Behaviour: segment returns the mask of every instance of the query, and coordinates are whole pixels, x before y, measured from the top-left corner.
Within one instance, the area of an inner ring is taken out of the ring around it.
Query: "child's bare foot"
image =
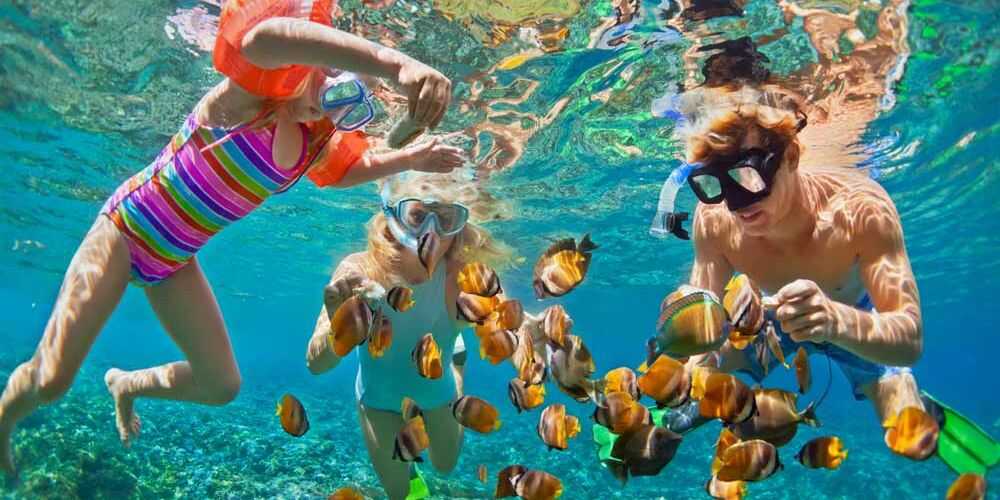
[[[11,443],[12,431],[0,428],[0,470],[2,470],[5,476],[11,479],[16,479],[17,474],[14,464]]]
[[[141,429],[141,422],[133,407],[134,398],[126,393],[126,372],[112,367],[105,373],[105,383],[115,402],[116,424],[122,444],[127,448],[130,444],[133,437],[137,437]]]

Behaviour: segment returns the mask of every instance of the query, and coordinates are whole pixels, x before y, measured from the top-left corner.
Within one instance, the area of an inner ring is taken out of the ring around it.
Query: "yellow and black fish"
[[[473,262],[465,265],[458,275],[457,279],[457,283],[461,292],[472,294],[484,297],[492,297],[503,291],[502,289],[499,278],[495,270],[479,262]]]
[[[779,389],[757,389],[753,390],[753,398],[756,411],[749,419],[732,425],[733,432],[740,438],[745,440],[758,439],[767,441],[777,447],[783,446],[792,440],[796,434],[799,423],[816,427],[820,425],[815,413],[815,406],[812,402],[802,411],[797,410],[797,394]]]
[[[415,365],[420,376],[431,379],[439,379],[443,374],[442,362],[440,349],[433,337],[432,333],[426,333],[418,342],[411,353],[411,358]]]
[[[573,322],[564,308],[560,305],[556,304],[547,308],[544,313],[543,322],[543,331],[549,343],[555,346],[563,346],[565,339],[570,333],[572,328]]]
[[[747,487],[745,481],[733,481],[731,482],[721,481],[714,475],[706,482],[705,489],[709,496],[715,499],[722,500],[742,500],[747,494]]]
[[[365,500],[365,497],[363,495],[353,488],[348,487],[344,487],[337,490],[328,497],[328,500]]]
[[[568,335],[565,340],[565,345],[552,349],[550,354],[548,366],[553,379],[559,389],[579,402],[585,402],[593,399],[594,384],[590,377],[594,372],[596,368],[593,358],[580,337]]]
[[[490,363],[495,365],[506,359],[510,358],[514,354],[518,347],[519,339],[515,332],[508,330],[497,330],[480,338],[480,355],[481,359],[488,359]]]
[[[683,364],[662,353],[651,365],[645,368],[645,372],[638,377],[637,384],[640,392],[652,398],[659,408],[668,407],[674,408],[688,402],[691,385],[690,377],[686,372]]]
[[[728,424],[744,422],[752,417],[756,411],[753,391],[733,375],[722,373],[710,373],[704,381],[704,386],[699,405],[699,412],[703,418],[717,418]],[[696,392],[692,389],[692,398]]]
[[[541,413],[537,429],[538,435],[550,450],[553,449],[565,450],[568,446],[568,439],[575,437],[580,431],[580,424],[578,418],[571,415],[567,415],[565,406],[561,404],[553,404],[548,407]]]
[[[722,481],[759,481],[767,479],[783,466],[780,462],[776,448],[771,444],[762,440],[739,441],[725,449],[719,462],[717,470],[713,471],[717,478]]]
[[[739,437],[735,434],[727,427],[723,427],[717,440],[715,446],[715,454],[712,463],[712,472],[717,471],[722,465],[722,459],[723,455],[728,448],[740,441]]]
[[[276,409],[276,416],[279,416],[282,428],[289,434],[295,437],[301,437],[309,430],[310,426],[305,409],[299,400],[290,394],[285,394],[278,403]]]
[[[884,439],[887,446],[895,453],[916,460],[924,460],[932,455],[936,451],[940,429],[937,421],[931,415],[917,407],[910,406],[903,409],[896,415],[889,416],[882,425],[886,429]]]
[[[386,299],[387,303],[397,312],[405,312],[412,308],[415,303],[412,297],[413,293],[413,289],[403,286],[396,286],[387,292]]]
[[[798,384],[800,393],[803,394],[810,390],[811,384],[811,373],[808,355],[805,350],[805,348],[800,346],[793,361],[795,367],[796,377]]]
[[[383,315],[380,309],[376,314],[373,323],[380,326],[374,328],[368,343],[368,351],[373,358],[378,358],[382,357],[387,349],[391,346],[393,337],[393,331],[391,321]]]
[[[404,424],[397,434],[394,444],[394,448],[392,458],[406,462],[422,462],[421,453],[429,447],[429,437],[426,431],[422,410],[409,398],[403,398],[401,412]]]
[[[483,324],[495,311],[500,302],[498,296],[488,297],[483,297],[478,295],[460,292],[458,296],[456,306],[458,319],[470,323]]]
[[[535,264],[533,275],[533,286],[536,298],[540,299],[563,296],[571,291],[583,281],[589,268],[592,251],[598,248],[590,239],[587,233],[578,244],[571,238],[560,240],[551,245]]]
[[[837,469],[848,456],[848,452],[844,447],[843,443],[838,437],[830,436],[825,436],[812,439],[803,446],[795,457],[803,465],[808,468],[818,468]]]
[[[516,330],[520,328],[524,319],[524,311],[521,302],[515,299],[512,299],[501,302],[496,306],[495,311],[498,315],[499,324],[501,328],[509,330]]]
[[[668,295],[661,304],[661,308],[657,326],[658,336],[654,337],[655,345],[653,354],[665,353],[676,357],[684,357],[700,354],[718,349],[726,341],[725,333],[726,311],[712,292],[687,285],[683,285],[677,290]]]
[[[659,474],[662,470],[673,458],[682,439],[681,436],[663,427],[648,424],[644,424],[623,434],[615,441],[609,458],[603,462],[617,479],[624,485],[630,476],[654,476]]]
[[[441,239],[438,235],[436,231],[428,231],[418,239],[417,256],[420,263],[427,271],[429,275],[433,275],[437,264],[440,259],[438,255],[441,243]]]
[[[512,465],[502,470],[498,475],[498,480],[494,497],[499,498],[516,496],[526,500],[552,500],[561,496],[563,489],[561,482],[557,477],[543,471],[526,469],[523,465]]]
[[[781,346],[781,342],[772,322],[768,322],[768,323],[764,330],[764,336],[768,349],[773,356],[787,369],[789,368],[787,361]]]
[[[497,409],[484,400],[473,396],[464,395],[456,400],[451,405],[452,413],[457,422],[463,426],[477,432],[485,434],[493,432],[501,427],[501,422],[499,418],[499,413]]]
[[[948,489],[946,496],[946,500],[984,500],[986,497],[986,492],[987,484],[983,476],[975,473],[964,473],[957,478]]]
[[[328,338],[330,347],[338,356],[343,357],[356,347],[366,341],[372,333],[375,317],[375,312],[362,296],[354,295],[343,302],[337,309],[331,319],[331,333]]]
[[[606,395],[616,392],[624,392],[629,394],[633,399],[638,400],[641,396],[639,390],[635,373],[629,367],[619,367],[608,371],[598,385],[598,389]]]
[[[528,385],[540,384],[544,382],[547,376],[547,371],[545,363],[541,356],[537,356],[531,341],[530,333],[520,329],[517,333],[518,338],[517,342],[518,346],[514,354],[511,359],[518,373],[517,377]]]
[[[545,387],[541,384],[536,384],[530,385],[517,378],[513,378],[508,385],[508,395],[514,407],[517,409],[518,413],[535,408],[543,404],[545,396]]]
[[[723,305],[728,315],[732,330],[729,340],[736,348],[742,350],[758,333],[764,325],[765,316],[760,290],[750,280],[746,274],[741,274],[732,278],[726,286],[723,298]]]
[[[615,392],[606,396],[599,394],[596,402],[596,406],[592,416],[595,422],[607,428],[614,434],[623,434],[627,432],[652,423],[650,413],[646,407],[634,399],[629,394],[622,392]]]

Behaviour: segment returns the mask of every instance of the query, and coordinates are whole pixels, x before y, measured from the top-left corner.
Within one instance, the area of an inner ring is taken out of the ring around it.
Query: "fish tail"
[[[811,402],[807,407],[802,413],[801,416],[802,420],[808,425],[815,427],[819,427],[822,425],[817,416],[815,412],[815,402]]]
[[[497,419],[493,427],[494,432],[495,431],[500,429],[502,425],[502,421],[499,419]]]
[[[276,406],[276,410],[275,415],[280,417],[283,406],[279,401]]]

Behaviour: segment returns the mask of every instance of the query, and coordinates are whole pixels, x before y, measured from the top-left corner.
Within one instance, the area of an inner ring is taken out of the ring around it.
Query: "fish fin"
[[[583,236],[577,248],[577,250],[582,253],[588,253],[599,248],[591,239],[589,232]]]
[[[802,420],[808,425],[815,427],[820,427],[821,424],[815,412],[815,402],[811,402],[801,414]]]
[[[887,429],[895,427],[897,423],[898,414],[892,414],[883,421],[882,426],[885,429]]]
[[[494,425],[493,430],[495,431],[500,429],[502,425],[502,421],[499,419],[497,419]]]
[[[645,374],[648,370],[648,366],[647,362],[643,361],[637,368],[636,371],[641,374]]]
[[[280,417],[283,406],[280,402],[278,403],[277,403],[275,415]]]
[[[555,240],[553,244],[547,249],[542,258],[552,256],[559,252],[568,250],[571,251],[577,251],[577,246],[575,240],[572,238],[564,238],[566,239]]]

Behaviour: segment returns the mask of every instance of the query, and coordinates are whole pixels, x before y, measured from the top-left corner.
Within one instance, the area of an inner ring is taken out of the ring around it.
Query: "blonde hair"
[[[476,223],[486,211],[477,209],[479,204],[472,203],[468,200],[478,198],[472,192],[476,188],[452,175],[418,175],[395,183],[392,195],[393,200],[411,196],[423,199],[432,199],[446,203],[460,203],[470,208],[470,218],[462,231],[455,236],[449,249],[445,255],[447,261],[461,264],[477,261],[499,269],[504,267],[511,261],[512,251],[507,245],[494,239],[488,230]],[[404,248],[395,238],[388,226],[386,215],[380,211],[367,222],[367,247],[365,268],[369,278],[387,287],[403,281],[396,270]]]
[[[749,86],[726,86],[728,87],[700,88],[686,93],[680,103],[681,112],[685,115],[686,121],[674,134],[686,148],[688,162],[697,162],[713,154],[732,154],[738,151],[746,135],[753,130],[760,132],[767,146],[776,143],[786,143],[786,159],[791,155],[797,160],[802,150],[797,134],[805,124],[805,114],[800,100],[794,95],[775,89],[762,89]]]

